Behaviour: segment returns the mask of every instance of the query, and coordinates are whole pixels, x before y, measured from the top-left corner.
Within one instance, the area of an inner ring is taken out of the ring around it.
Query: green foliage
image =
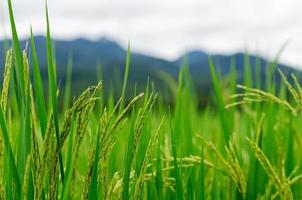
[[[250,71],[252,67],[246,59],[244,86],[236,84],[235,62],[232,66],[232,72],[227,78],[229,87],[225,87],[223,80],[216,71],[214,62],[209,58],[213,87],[212,93],[216,98],[215,107],[209,106],[201,111],[197,109],[197,101],[186,60],[180,70],[178,84],[171,82],[171,86],[174,90],[176,106],[172,107],[162,103],[161,97],[154,93],[153,81],[148,81],[145,93],[137,94],[127,103],[125,96],[130,65],[130,44],[128,48],[121,98],[116,102],[113,93],[108,99],[104,99],[101,82],[88,88],[80,96],[71,98],[72,63],[70,58],[64,91],[63,107],[59,108],[61,98],[56,75],[56,67],[51,40],[47,6],[46,10],[48,74],[48,99],[45,98],[43,83],[35,48],[35,40],[31,29],[31,54],[20,49],[11,2],[8,0],[13,42],[12,47],[7,52],[1,96],[0,119],[0,199],[160,199],[301,199],[302,181],[302,174],[300,150],[302,139],[301,132],[302,90],[297,77],[293,75],[289,77],[279,70],[283,85],[278,94],[274,88],[272,79],[266,92],[252,86],[261,86],[259,75],[253,83]],[[33,70],[33,87],[31,84],[30,69]],[[27,55],[31,55],[32,65],[30,68]]]

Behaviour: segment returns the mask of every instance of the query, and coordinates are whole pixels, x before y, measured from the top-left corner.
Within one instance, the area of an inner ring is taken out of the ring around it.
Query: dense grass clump
[[[134,94],[130,103],[124,100],[130,63],[130,47],[128,51],[121,99],[115,103],[112,97],[105,101],[102,94],[102,83],[89,87],[78,97],[70,101],[72,87],[71,80],[71,64],[68,68],[67,79],[63,102],[59,101],[60,92],[56,75],[56,66],[51,39],[47,8],[46,12],[48,76],[48,96],[45,93],[35,48],[35,43],[32,29],[30,47],[22,52],[20,48],[10,0],[8,1],[12,35],[12,48],[7,51],[0,103],[0,199],[225,199],[302,199],[302,172],[301,163],[302,125],[301,121],[302,91],[296,76],[292,75],[291,81],[280,71],[283,82],[278,93],[270,74],[276,67],[274,63],[268,67],[268,82],[265,91],[251,87],[260,85],[259,79],[253,82],[250,75],[250,66],[246,60],[246,86],[236,86],[236,73],[226,77],[229,81],[229,87],[224,87],[211,59],[209,58],[215,98],[215,107],[209,106],[201,111],[197,109],[198,105],[186,65],[182,68],[178,82],[175,107],[171,108],[162,103],[160,95],[154,93],[148,82],[144,93]]]

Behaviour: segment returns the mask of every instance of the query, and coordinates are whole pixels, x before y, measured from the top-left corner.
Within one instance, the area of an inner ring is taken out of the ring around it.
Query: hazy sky
[[[192,49],[200,49],[212,53],[231,53],[247,49],[252,53],[258,52],[267,57],[273,57],[283,44],[289,39],[291,40],[281,58],[282,61],[302,67],[302,0],[297,0],[177,0],[48,0],[52,34],[56,38],[70,38],[83,37],[97,39],[106,36],[116,40],[125,46],[130,39],[132,50],[143,52],[169,59],[174,59],[187,50]],[[12,0],[15,14],[18,32],[21,37],[28,35],[30,22],[36,34],[45,32],[44,0]],[[6,0],[0,0],[0,38],[10,34]]]

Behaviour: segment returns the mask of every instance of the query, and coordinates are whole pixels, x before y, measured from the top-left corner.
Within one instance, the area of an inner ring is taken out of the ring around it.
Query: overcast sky
[[[267,57],[273,57],[285,41],[291,39],[281,58],[282,61],[302,68],[302,0],[296,0],[168,0],[48,0],[52,34],[55,38],[68,39],[83,37],[96,40],[104,36],[114,39],[125,47],[129,39],[133,50],[169,59],[174,59],[187,50],[196,49],[204,50],[210,53],[225,53],[230,54],[234,52],[247,50],[254,53],[258,52]],[[29,32],[29,25],[32,24],[35,34],[45,33],[45,12],[43,0],[12,0],[13,4],[17,27],[20,37],[26,37]],[[10,32],[6,0],[0,0],[0,37],[10,36]]]

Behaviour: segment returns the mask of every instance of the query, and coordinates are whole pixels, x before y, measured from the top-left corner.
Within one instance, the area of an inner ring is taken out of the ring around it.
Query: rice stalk
[[[10,75],[12,64],[12,51],[11,49],[7,51],[6,56],[6,60],[4,68],[4,74],[2,87],[1,100],[1,105],[3,109],[4,115],[6,115],[7,106],[8,98],[9,85],[10,79]],[[4,145],[3,141],[2,134],[0,134],[0,177],[2,177],[4,176],[2,174],[3,170],[3,155]],[[4,190],[2,181],[3,179],[1,178],[0,181],[0,192],[3,199],[4,197]]]
[[[31,144],[32,164],[34,180],[36,180],[37,176],[38,169],[41,164],[41,160],[39,150],[38,141],[36,131],[36,126],[35,122],[37,121],[35,114],[33,97],[33,93],[31,85],[30,86],[30,103],[31,101],[30,110],[30,117],[31,123],[30,121],[31,131]]]
[[[24,83],[25,93],[27,97],[29,94],[30,76],[29,78],[29,63],[26,51],[24,49],[23,52],[23,62],[24,70],[23,74],[24,78]]]
[[[236,154],[234,145],[232,141],[229,141],[229,144],[227,148],[226,146],[226,150],[229,162],[232,167],[234,171],[237,176],[236,180],[237,180],[238,187],[239,191],[243,194],[242,195],[244,199],[246,196],[246,191],[247,183],[245,175],[240,165]]]
[[[13,58],[12,60],[12,49],[8,50],[6,56],[6,60],[4,68],[4,72],[2,88],[1,99],[1,105],[3,109],[3,112],[6,113],[8,101],[10,77]]]
[[[64,119],[63,127],[60,135],[61,139],[61,147],[62,147],[65,141],[68,136],[70,128],[71,123],[71,119],[72,117],[76,118],[76,116],[78,116],[82,110],[86,108],[90,103],[95,101],[96,100],[94,94],[95,96],[96,92],[100,90],[102,86],[101,82],[99,82],[97,86],[87,88],[78,98],[73,104],[72,107],[65,112]]]
[[[77,164],[78,160],[78,156],[81,144],[85,134],[87,133],[89,115],[95,103],[96,97],[95,97],[98,92],[101,88],[101,81],[96,87],[92,87],[85,90],[75,103],[73,105],[71,109],[67,110],[64,121],[63,130],[61,137],[63,143],[69,134],[71,123],[71,118],[74,117],[76,126],[75,133],[73,140],[74,140],[74,144],[72,148],[72,160],[71,169],[71,174],[76,174],[75,168]],[[84,184],[83,189],[83,198],[86,198],[88,191],[88,186],[91,173],[88,173],[88,179],[86,183],[87,185]],[[70,190],[71,192],[75,190],[74,177],[70,180],[72,181]],[[89,165],[89,170],[92,170]]]
[[[298,91],[299,97],[299,101],[298,103],[301,107],[302,105],[302,89],[299,82],[297,78],[294,74],[291,74],[291,76]]]
[[[145,102],[143,107],[139,109],[138,113],[134,121],[131,122],[131,126],[130,131],[128,138],[128,143],[126,149],[125,169],[124,173],[123,186],[122,199],[128,199],[129,197],[129,193],[131,189],[130,184],[130,174],[132,166],[135,160],[134,158],[137,150],[143,127],[145,123],[145,121],[151,111],[152,108],[157,95],[151,95],[146,103]]]
[[[184,168],[193,167],[193,166],[201,164],[202,161],[200,156],[193,155],[189,155],[189,156],[178,158],[177,159],[178,165],[179,163],[179,168]],[[214,164],[209,161],[204,159],[203,161],[206,166],[210,168],[214,168],[218,169]],[[170,156],[165,156],[163,160],[164,162],[165,160],[166,164],[170,162],[174,162],[174,157]],[[167,165],[161,169],[163,170],[161,171],[169,171],[174,169],[174,166]]]
[[[87,166],[88,170],[86,171],[88,171],[84,179],[84,181],[82,189],[82,194],[81,199],[88,199],[88,195],[89,189],[90,186],[93,173],[95,158],[96,151],[98,150],[96,144],[94,144],[92,148],[88,154],[88,162]]]
[[[229,161],[226,160],[214,145],[213,143],[206,141],[203,137],[199,136],[199,137],[203,142],[215,155],[222,165],[222,169],[231,179],[236,185],[236,186],[241,193],[242,193],[243,197],[245,197],[246,191],[246,182],[244,174],[239,164],[234,148],[232,143],[229,143],[228,147],[226,147],[226,151],[229,159]]]
[[[256,157],[266,173],[271,181],[276,187],[279,193],[280,193],[280,197],[283,199],[293,199],[293,195],[291,191],[290,187],[287,181],[285,182],[280,181],[283,180],[280,178],[268,159],[255,142],[247,138],[246,138],[248,142],[254,151]]]
[[[99,147],[100,145],[100,152],[99,173],[98,182],[101,183],[102,187],[103,194],[104,194],[103,198],[106,199],[110,196],[108,196],[109,193],[108,188],[109,184],[107,171],[108,167],[108,158],[114,145],[115,141],[116,134],[118,133],[120,128],[122,128],[125,123],[125,120],[126,116],[130,110],[143,95],[143,93],[142,93],[137,96],[133,98],[130,102],[119,114],[114,122],[111,122],[113,118],[114,113],[118,110],[121,100],[121,98],[118,102],[110,115],[108,115],[106,108],[104,112],[104,113],[100,120],[98,131],[100,133],[101,137]]]
[[[138,115],[135,126],[134,133],[133,146],[131,154],[131,158],[134,159],[134,156],[136,152],[141,135],[143,126],[144,126],[144,121],[147,116],[149,116],[150,113],[156,100],[157,96],[157,94],[151,94],[146,104],[143,108],[139,110]]]
[[[57,150],[58,146],[56,142],[54,131],[53,131],[50,136],[51,140],[50,138],[49,149],[50,149],[49,162],[49,199],[55,199],[56,197],[57,192],[58,176],[58,157]]]
[[[34,194],[35,194],[34,199],[36,200],[41,198],[42,191],[44,186],[44,181],[46,173],[46,168],[48,165],[50,161],[50,157],[51,153],[50,154],[51,149],[51,145],[53,137],[54,127],[53,115],[51,114],[48,121],[46,130],[44,142],[42,154],[41,161],[38,167],[36,174],[36,182]]]
[[[297,104],[298,105],[302,106],[300,104],[300,99],[299,95],[296,91],[291,84],[292,83],[289,83],[286,77],[283,72],[279,69],[278,70],[278,71],[283,81],[283,82],[286,86],[288,90]]]
[[[246,91],[248,92],[243,94],[242,93],[243,100],[228,104],[226,107],[227,108],[228,108],[243,104],[255,102],[272,102],[278,104],[283,107],[287,110],[291,112],[295,116],[297,116],[297,109],[294,108],[288,101],[284,100],[283,100],[272,94],[267,92],[265,92],[259,89],[250,88],[242,85],[238,85],[237,87]],[[259,96],[256,98],[247,98],[250,96]]]
[[[159,124],[158,128],[154,134],[149,142],[145,155],[143,159],[141,170],[137,179],[136,184],[135,182],[135,187],[133,199],[140,199],[141,193],[142,193],[142,189],[144,181],[144,171],[146,170],[148,163],[147,163],[151,158],[151,154],[152,150],[154,147],[158,137],[160,129],[162,128],[162,124],[163,124],[164,119],[163,117]]]

